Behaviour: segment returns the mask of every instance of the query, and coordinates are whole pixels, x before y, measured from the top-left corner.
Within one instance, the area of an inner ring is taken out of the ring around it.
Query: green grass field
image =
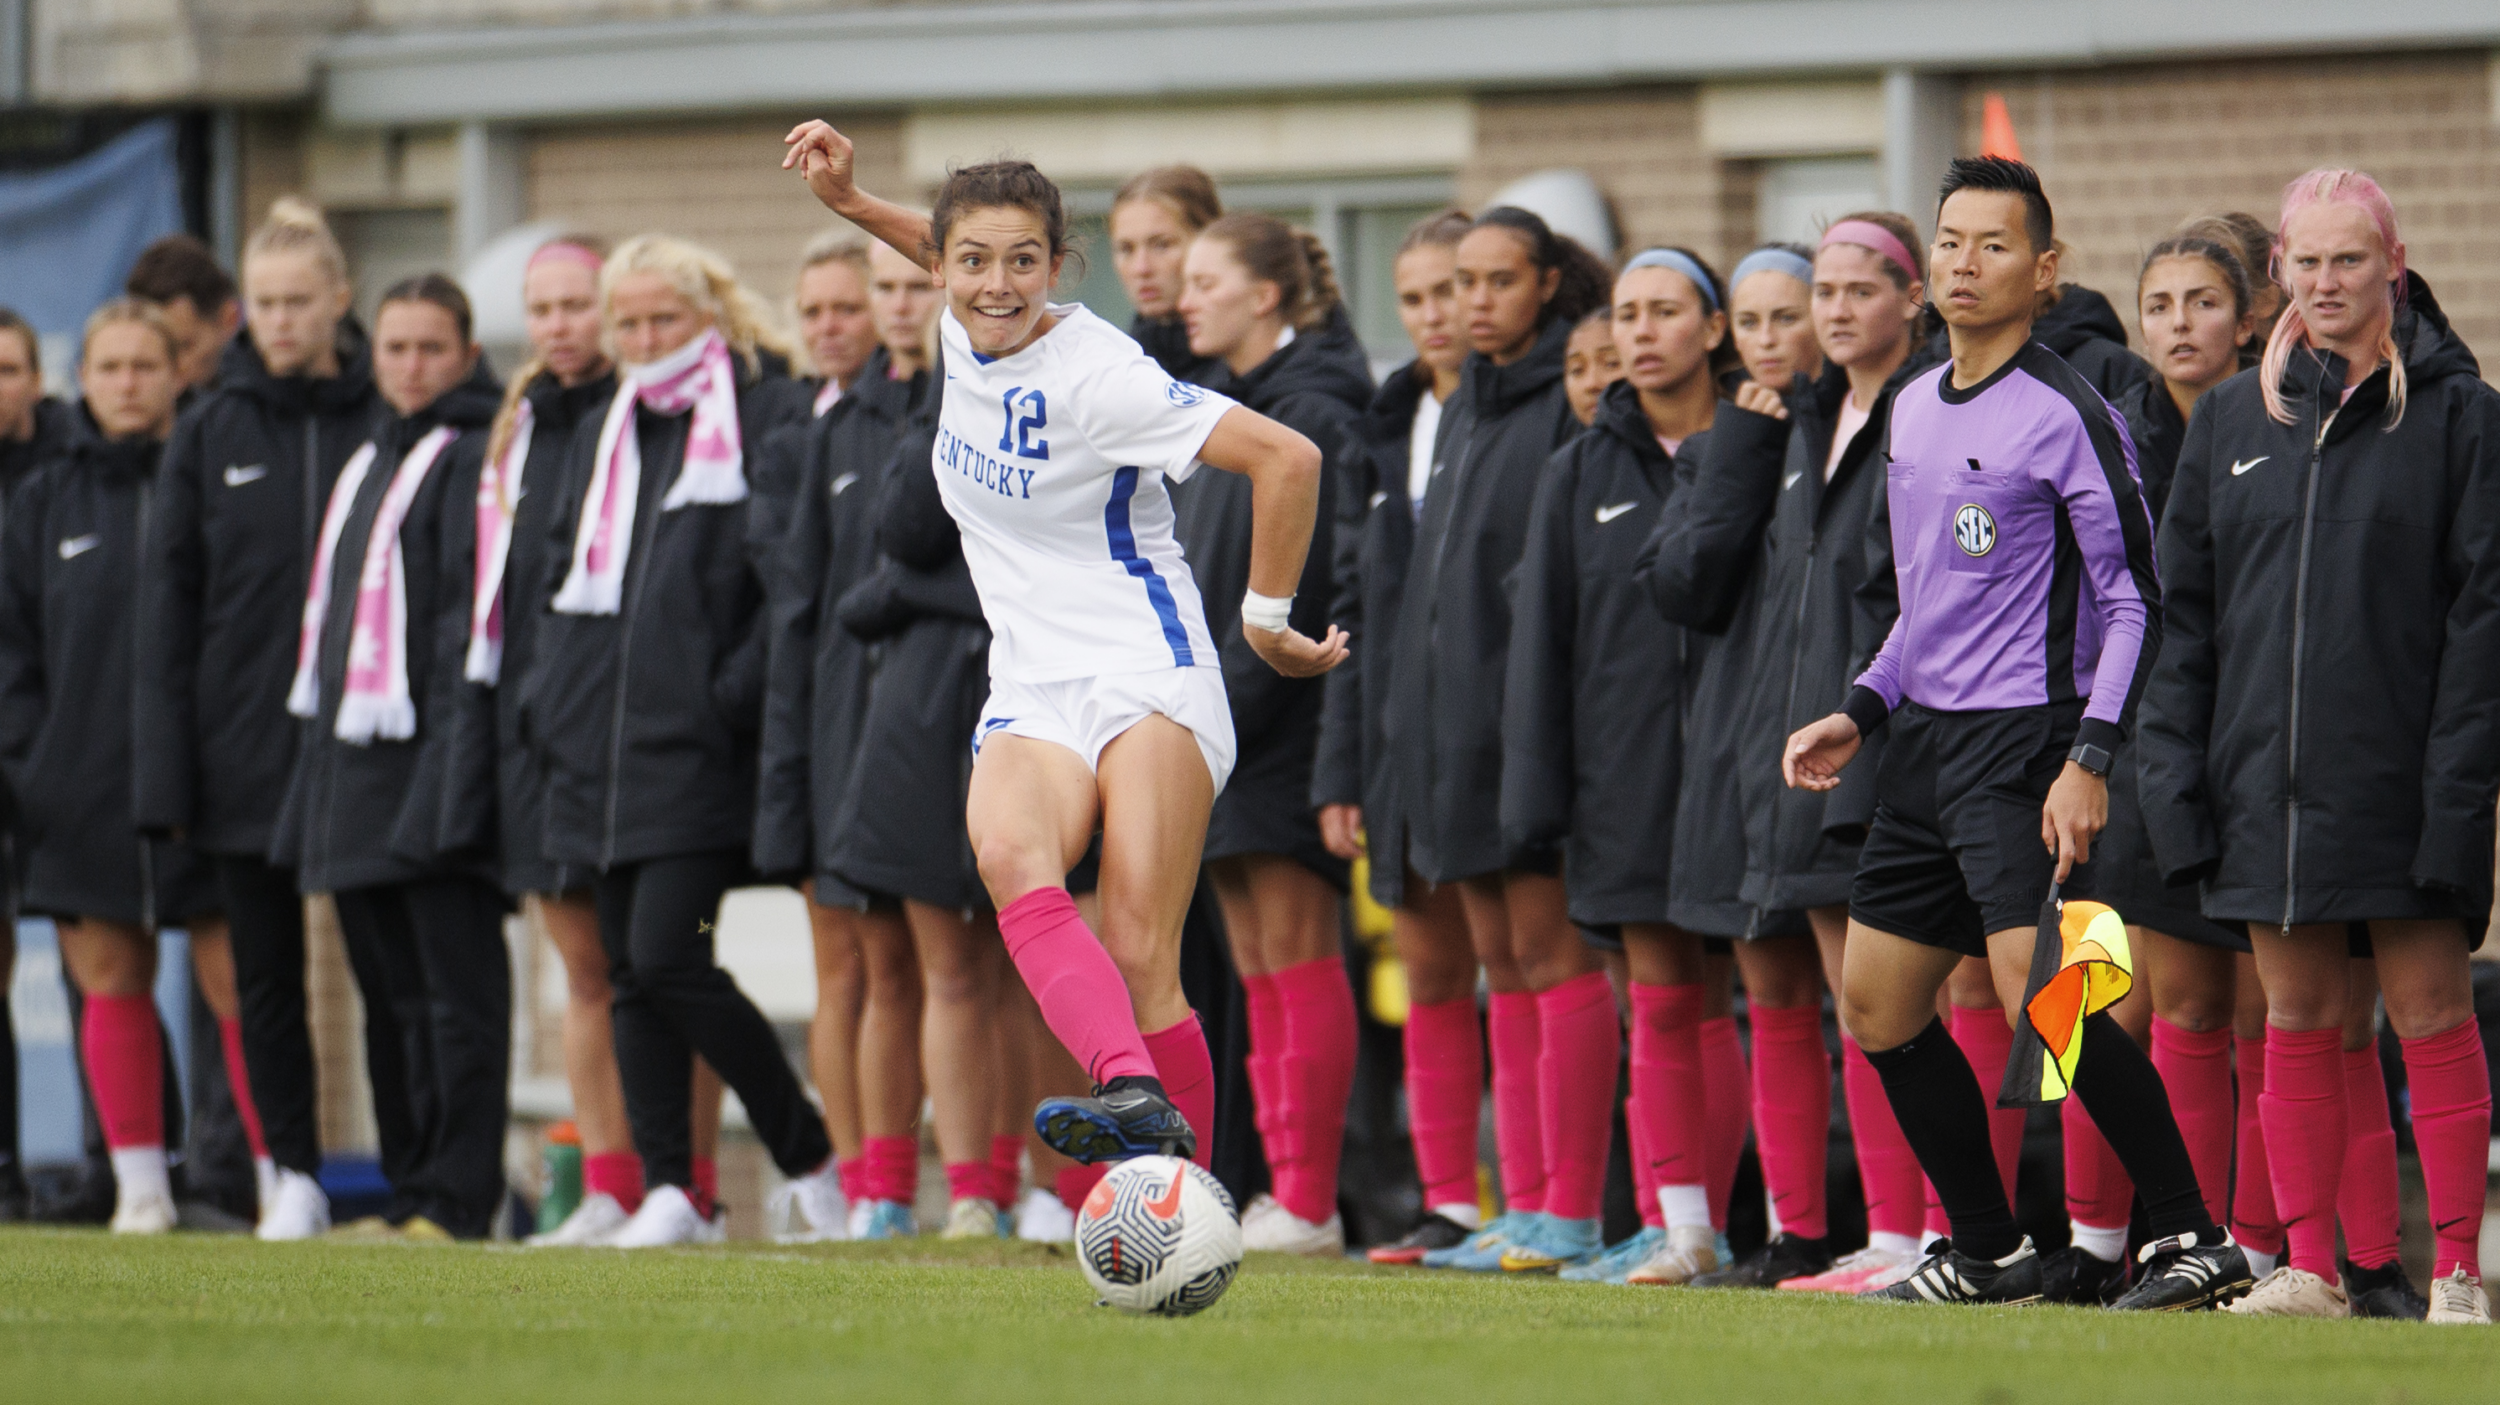
[[[1224,1301],[1197,1320],[1137,1320],[1097,1309],[1068,1258],[1024,1245],[751,1246],[639,1255],[385,1244],[261,1245],[244,1238],[187,1235],[137,1243],[88,1232],[0,1231],[0,1400],[31,1402],[324,1400],[462,1405],[477,1400],[634,1402],[927,1401],[1435,1401],[1511,1400],[1959,1402],[2332,1401],[2345,1405],[2500,1399],[2500,1336],[2409,1324],[2265,1322],[2213,1316],[2149,1319],[2086,1311],[1901,1309],[1783,1295],[1619,1289],[1253,1259]]]

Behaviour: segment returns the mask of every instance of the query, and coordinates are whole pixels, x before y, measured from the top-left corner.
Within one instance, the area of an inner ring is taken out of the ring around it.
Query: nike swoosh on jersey
[[[1598,507],[1594,514],[1596,523],[1603,525],[1610,522],[1634,509],[1638,505],[1636,501]]]
[[[830,486],[830,495],[838,496],[857,481],[859,475],[855,472],[846,472],[835,479]]]
[[[99,534],[87,534],[62,540],[59,544],[58,551],[60,558],[65,561],[72,559],[100,545],[102,540]]]
[[[2267,461],[2270,456],[2261,456],[2245,461],[2235,461],[2230,470],[2232,476],[2241,476],[2263,462]]]
[[[1376,490],[1370,496],[1367,503],[1367,508],[1375,508],[1385,501],[1387,495],[1385,490]]]
[[[1782,487],[1783,492],[1793,487],[1802,478],[1802,469],[1788,474],[1783,478]]]
[[[239,487],[258,481],[266,476],[267,470],[265,465],[256,465],[246,466],[230,466],[225,469],[223,476],[226,487]]]

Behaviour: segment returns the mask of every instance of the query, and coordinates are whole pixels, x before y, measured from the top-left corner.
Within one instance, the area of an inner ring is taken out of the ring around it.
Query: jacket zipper
[[[2298,810],[2298,760],[2300,741],[2301,683],[2305,638],[2305,607],[2307,571],[2311,555],[2316,500],[2324,440],[2335,415],[2331,411],[2322,418],[2310,455],[2296,570],[2287,733],[2286,866],[2282,931],[2287,937],[2294,919],[2297,889]]]
[[[601,863],[602,872],[614,867],[621,786],[622,756],[633,641],[641,594],[650,574],[650,553],[661,511],[656,502],[650,509],[635,546],[641,564],[637,569],[635,556],[629,556],[627,569],[635,578],[620,608],[618,659],[612,714],[611,739]],[[638,420],[624,428],[625,433],[638,433]]]
[[[323,504],[319,481],[321,474],[319,455],[318,411],[310,411],[305,422],[303,467],[302,472],[303,531],[302,550],[308,582],[313,565],[318,556],[319,527]],[[307,863],[319,872],[326,872],[327,848],[326,839],[328,811],[326,786],[315,785],[312,792],[321,796],[321,816],[306,815],[306,859],[312,859],[315,846],[319,846],[323,862],[317,866]],[[316,637],[313,642],[315,675],[318,679],[321,641]],[[319,587],[326,592],[330,583],[320,581]],[[318,707],[312,725],[318,726]]]
[[[140,864],[142,929],[152,936],[159,930],[159,915],[156,911],[155,900],[153,839],[143,832],[137,836]],[[137,483],[134,518],[135,540],[144,559],[152,500],[152,477],[144,473]],[[144,615],[146,592],[136,592],[137,604],[133,611],[136,638],[146,638],[146,621]]]

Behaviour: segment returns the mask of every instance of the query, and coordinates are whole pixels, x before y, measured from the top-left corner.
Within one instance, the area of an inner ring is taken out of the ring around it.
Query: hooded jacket
[[[183,846],[142,838],[131,816],[132,736],[129,724],[138,602],[137,573],[143,526],[164,443],[152,437],[108,441],[83,408],[73,413],[48,463],[21,476],[9,499],[0,552],[0,771],[17,797],[27,839],[23,900],[28,910],[60,917],[94,917],[133,924],[175,923],[218,908],[205,866]]]
[[[1677,484],[1635,566],[1636,577],[1661,615],[1687,629],[1683,705],[1685,759],[1675,816],[1669,920],[1694,934],[1722,938],[1784,934],[1764,927],[1742,894],[1746,862],[1744,811],[1740,787],[1757,618],[1763,607],[1763,541],[1777,500],[1789,433],[1788,422],[1721,401],[1711,430],[1687,440],[1677,458]]]
[[[1201,356],[1190,349],[1185,321],[1176,314],[1161,318],[1149,318],[1141,314],[1133,318],[1128,331],[1134,341],[1174,379],[1221,390],[1226,388],[1230,380],[1230,370],[1220,358]]]
[[[1590,428],[1557,453],[1538,487],[1520,567],[1504,697],[1501,814],[1507,844],[1521,852],[1562,848],[1570,917],[1586,928],[1667,921],[1675,813],[1682,769],[1683,629],[1663,620],[1634,576],[1636,563],[1674,489],[1675,469],[1630,383],[1619,381],[1604,391]]]
[[[660,506],[682,468],[691,411],[667,415],[638,404],[632,410],[643,472],[617,615],[546,613],[539,618],[524,706],[547,763],[546,857],[558,863],[600,871],[653,858],[749,848],[753,827],[764,671],[764,594],[749,532],[750,502],[689,504],[666,511]],[[552,599],[570,568],[573,543],[595,465],[599,431],[589,420],[570,444],[548,533],[538,599]],[[741,364],[736,394],[743,443],[752,452],[777,424],[787,382],[751,378]]]
[[[0,439],[0,495],[6,495],[35,470],[72,449],[74,443],[93,432],[82,407],[75,407],[57,398],[45,396],[32,405],[33,432],[27,440]]]
[[[1435,438],[1436,460],[1418,524],[1396,633],[1386,728],[1402,798],[1407,860],[1421,877],[1437,884],[1532,864],[1550,866],[1553,853],[1523,853],[1505,842],[1500,816],[1503,703],[1511,629],[1511,591],[1537,486],[1555,451],[1579,433],[1562,382],[1566,319],[1554,318],[1519,360],[1501,366],[1471,352]],[[1395,861],[1374,844],[1375,861]]]
[[[1408,494],[1411,433],[1418,408],[1432,381],[1419,361],[1391,373],[1353,426],[1346,471],[1340,476],[1333,547],[1331,622],[1347,633],[1352,654],[1347,662],[1323,676],[1323,708],[1312,786],[1313,808],[1339,804],[1361,806],[1368,850],[1380,859],[1369,866],[1369,889],[1381,905],[1395,908],[1404,897],[1405,825],[1398,799],[1398,776],[1387,734],[1396,631],[1415,532],[1415,507]]]
[[[1763,550],[1763,598],[1750,646],[1753,666],[1740,775],[1746,830],[1745,901],[1759,908],[1782,910],[1844,904],[1855,874],[1859,846],[1871,814],[1871,787],[1848,787],[1825,793],[1789,789],[1780,778],[1781,751],[1792,732],[1836,710],[1890,628],[1897,609],[1890,582],[1891,558],[1870,540],[1885,501],[1884,446],[1894,396],[1928,364],[1916,349],[1891,376],[1826,482],[1824,471],[1850,382],[1847,369],[1833,364],[1817,381],[1798,383],[1786,398],[1790,415],[1785,457]],[[1846,775],[1872,777],[1867,756]]]
[[[2158,379],[2149,364],[2129,350],[2126,326],[2109,300],[2098,292],[2069,282],[2060,286],[2060,297],[2034,321],[2033,339],[2046,346],[2081,374],[2105,400],[2115,404],[2132,388],[2149,378]],[[1928,366],[1951,359],[1949,333],[1931,310],[1930,335],[1921,355],[1913,358]]]
[[[272,376],[249,337],[236,337],[223,356],[217,383],[180,416],[165,454],[140,565],[142,602],[137,669],[135,781],[137,822],[150,831],[184,831],[184,840],[203,853],[264,858],[287,786],[300,727],[284,708],[293,674],[305,589],[328,495],[344,463],[369,436],[381,403],[373,390],[367,340],[351,319],[340,323],[337,377]]]
[[[2500,770],[2500,402],[2419,275],[2412,275],[2392,331],[2408,376],[2408,400],[2400,423],[2389,425],[2390,369],[2381,365],[2339,405],[2347,364],[2336,354],[2295,349],[2280,384],[2296,422],[2284,426],[2265,414],[2256,371],[2244,372],[2204,396],[2186,430],[2158,542],[2166,613],[2164,646],[2142,709],[2140,779],[2152,848],[2168,878],[2201,877],[2206,915],[2218,921],[2299,923],[2398,918],[2461,918],[2479,939],[2491,906],[2494,805]]]
[[[457,867],[438,856],[437,835],[451,726],[461,689],[460,654],[450,649],[446,621],[457,616],[463,646],[470,581],[445,568],[444,530],[447,502],[472,508],[486,433],[500,402],[501,388],[482,359],[471,377],[411,416],[384,412],[370,435],[377,454],[358,488],[334,547],[321,633],[316,642],[317,716],[291,721],[301,729],[288,791],[271,844],[271,861],[294,869],[304,892],[339,892],[454,872],[492,873],[491,854],[472,852]],[[376,516],[400,459],[437,426],[458,430],[415,493],[398,533],[406,609],[406,667],[418,721],[414,737],[357,744],[341,740],[334,731],[344,688],[357,594]]]
[[[837,603],[876,566],[877,503],[907,423],[923,401],[934,402],[927,373],[900,382],[890,377],[888,353],[880,346],[846,395],[803,430],[788,524],[772,547],[767,576],[769,603],[768,675],[761,735],[761,774],[753,832],[754,862],[765,875],[828,877],[840,810],[859,742],[872,665],[868,645],[838,624]],[[819,903],[854,906],[864,897],[819,883]]]
[[[1286,679],[1254,652],[1240,630],[1240,603],[1249,585],[1252,536],[1252,484],[1241,475],[1216,471],[1171,486],[1176,534],[1205,604],[1208,629],[1218,645],[1238,748],[1237,764],[1211,815],[1204,853],[1208,860],[1258,852],[1288,855],[1342,888],[1348,866],[1324,849],[1310,799],[1325,678]],[[1355,421],[1374,394],[1368,363],[1341,306],[1322,327],[1297,336],[1247,373],[1231,378],[1227,393],[1244,406],[1303,434],[1323,452],[1319,512],[1289,623],[1305,636],[1324,637],[1329,623],[1337,512]]]
[[[539,373],[524,390],[534,422],[512,523],[504,576],[502,664],[496,686],[469,683],[459,672],[464,666],[475,578],[476,526],[474,501],[487,435],[455,446],[454,475],[442,498],[444,570],[452,586],[442,641],[457,698],[443,757],[444,787],[436,846],[444,854],[493,854],[507,894],[560,893],[580,886],[586,877],[545,857],[546,773],[541,743],[527,725],[523,682],[532,666],[548,601],[551,522],[572,437],[582,431],[594,436],[617,383],[610,370],[577,386],[564,387],[552,373]]]

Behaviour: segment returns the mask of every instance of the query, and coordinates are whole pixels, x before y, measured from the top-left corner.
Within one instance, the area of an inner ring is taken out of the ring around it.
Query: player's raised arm
[[[798,171],[811,190],[826,207],[924,267],[936,270],[938,258],[928,217],[872,195],[859,188],[854,179],[855,150],[852,141],[822,119],[812,119],[793,128],[784,138],[787,148],[781,168]]]

